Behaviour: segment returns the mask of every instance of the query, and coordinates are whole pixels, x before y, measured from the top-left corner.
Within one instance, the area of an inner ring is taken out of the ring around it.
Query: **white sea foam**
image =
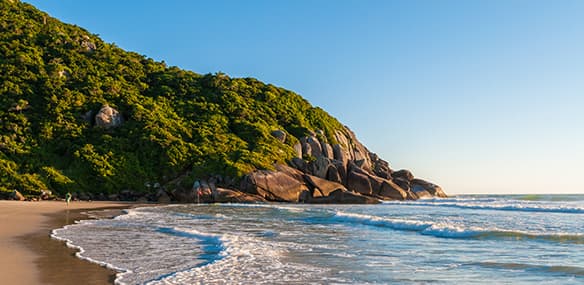
[[[327,269],[310,266],[303,264],[282,261],[282,257],[286,255],[287,247],[283,244],[266,242],[254,237],[248,237],[240,235],[223,235],[221,239],[225,246],[224,257],[217,261],[201,267],[196,267],[186,271],[179,272],[160,280],[153,281],[147,284],[284,284],[304,279],[315,279]]]
[[[397,230],[420,231],[432,226],[432,222],[427,222],[421,221],[400,219],[388,218],[362,214],[337,211],[335,216],[337,220],[341,221],[356,222],[368,225],[381,226],[386,227]]]
[[[302,207],[297,207],[281,204],[277,204],[273,203],[269,204],[268,203],[264,204],[250,204],[238,203],[235,203],[231,204],[220,204],[220,206],[227,207],[234,207],[255,208],[268,208],[281,210],[298,213],[303,212],[307,209]]]
[[[509,238],[540,239],[553,240],[580,244],[584,243],[584,233],[554,232],[536,232],[502,229],[494,227],[490,227],[468,226],[451,222],[436,222],[390,218],[363,214],[351,213],[337,211],[334,218],[339,221],[344,222],[356,222],[361,224],[389,228],[394,230],[415,231],[423,235],[445,238]]]
[[[488,199],[451,198],[453,199],[433,199],[414,201],[388,201],[383,203],[388,204],[394,204],[414,206],[418,206],[447,207],[463,209],[484,210],[518,211],[527,212],[565,213],[574,214],[584,214],[584,207],[573,205],[569,202],[563,203],[539,202],[533,202],[513,200]]]
[[[119,267],[113,264],[103,261],[98,260],[88,257],[84,255],[85,249],[79,245],[75,245],[73,241],[69,239],[59,236],[60,231],[65,231],[72,225],[68,225],[59,229],[55,229],[51,231],[50,237],[57,240],[65,242],[67,247],[72,248],[78,250],[75,254],[76,257],[89,262],[94,263],[107,268],[117,271],[115,284],[124,285],[127,284],[118,280],[123,277],[124,275],[133,273],[131,271],[125,268]],[[81,224],[80,222],[76,221],[76,224]]]
[[[116,284],[140,284],[154,281],[166,276],[195,267],[211,263],[216,259],[221,258],[221,243],[217,235],[204,233],[188,228],[172,227],[172,223],[165,221],[166,215],[159,210],[153,211],[146,209],[132,209],[125,215],[119,216],[112,220],[89,220],[52,231],[52,237],[67,242],[68,246],[78,249],[77,257],[111,268],[120,272],[116,279]]]
[[[212,227],[215,221],[232,219],[229,214],[209,212],[198,214],[181,213],[177,216],[168,212],[169,209],[153,208],[130,209],[125,215],[119,216],[112,220],[99,220],[83,221],[79,224],[68,226],[54,231],[53,238],[67,241],[69,246],[79,249],[78,257],[106,266],[120,272],[116,280],[116,284],[145,284],[256,283],[270,284],[287,281],[298,280],[299,276],[317,278],[325,269],[282,260],[289,249],[308,251],[314,246],[284,242],[275,242],[271,239],[277,236],[277,232],[263,230],[259,233],[251,230],[238,233],[213,233],[222,229]],[[274,208],[292,213],[302,212],[301,208],[273,205],[267,205],[267,208]],[[207,210],[221,210],[221,207],[208,207]],[[187,205],[185,209],[177,206],[175,210],[189,210]],[[197,215],[207,217],[209,219],[197,219]],[[204,282],[197,282],[198,278],[203,278]]]

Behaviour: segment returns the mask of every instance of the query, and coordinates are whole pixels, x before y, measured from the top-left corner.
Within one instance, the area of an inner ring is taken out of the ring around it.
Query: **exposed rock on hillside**
[[[121,126],[123,122],[123,118],[121,114],[117,110],[113,108],[108,105],[103,105],[95,117],[95,122],[97,127],[101,127],[109,129]]]
[[[287,135],[286,134],[284,131],[280,130],[275,130],[271,132],[272,135],[277,138],[280,142],[284,143],[286,140]]]

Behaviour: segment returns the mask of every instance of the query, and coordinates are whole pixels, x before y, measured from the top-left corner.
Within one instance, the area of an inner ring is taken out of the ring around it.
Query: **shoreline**
[[[70,285],[77,284],[114,284],[116,271],[76,257],[77,249],[70,248],[62,241],[50,238],[51,231],[79,220],[92,219],[83,212],[109,210],[98,218],[112,218],[123,213],[122,210],[142,206],[151,206],[148,204],[131,202],[79,201],[72,202],[68,207],[61,201],[22,202],[18,201],[0,201],[0,272],[6,284],[57,284]]]

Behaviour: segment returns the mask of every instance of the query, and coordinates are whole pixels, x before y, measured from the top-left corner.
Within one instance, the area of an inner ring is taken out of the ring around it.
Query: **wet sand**
[[[120,214],[122,209],[139,206],[135,203],[113,202],[72,202],[67,208],[66,203],[59,201],[26,202],[14,201],[0,201],[0,276],[2,276],[1,284],[64,284],[113,284],[115,272],[107,268],[76,258],[74,249],[66,247],[65,243],[49,238],[51,230],[72,223],[76,220],[87,219],[88,217],[81,213],[90,210],[113,209],[102,213],[106,216],[114,216]]]

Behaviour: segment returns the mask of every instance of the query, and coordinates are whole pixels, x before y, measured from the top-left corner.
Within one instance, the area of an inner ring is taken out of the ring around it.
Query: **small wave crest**
[[[287,255],[288,248],[284,244],[265,240],[254,236],[236,235],[228,234],[223,237],[225,248],[225,257],[215,262],[176,273],[151,283],[156,284],[306,284],[298,279],[301,278],[316,279],[326,270],[319,267],[314,267],[299,263],[289,262],[284,262],[283,258]]]
[[[218,261],[225,257],[225,247],[219,235],[208,234],[200,232],[193,229],[172,228],[166,227],[160,227],[156,230],[161,233],[188,238],[192,238],[198,240],[202,247],[201,248],[203,252],[198,255],[197,258],[202,261],[192,268],[203,267]],[[154,283],[158,281],[166,279],[177,274],[179,272],[169,272],[145,283]]]
[[[222,258],[221,252],[225,249],[220,236],[211,234],[204,233],[197,231],[193,229],[171,228],[167,227],[160,227],[156,230],[161,233],[182,237],[197,239],[202,246],[203,254],[198,257],[203,260],[207,261],[203,263],[200,266],[213,262]]]
[[[499,269],[514,270],[519,270],[531,272],[545,272],[553,274],[565,275],[579,277],[584,277],[584,268],[580,267],[573,266],[555,265],[543,265],[533,264],[515,263],[493,262],[480,262],[478,263],[471,263],[466,265],[474,266],[478,266],[482,267]]]
[[[337,222],[355,223],[379,227],[389,228],[394,230],[411,231],[419,232],[420,234],[442,238],[459,238],[492,239],[525,240],[527,239],[551,241],[565,243],[580,244],[584,244],[584,234],[576,233],[537,233],[499,229],[495,228],[485,228],[473,226],[467,226],[444,222],[433,222],[390,218],[361,214],[349,213],[338,211],[333,218]]]
[[[337,211],[334,217],[334,220],[341,222],[359,223],[362,224],[376,226],[385,227],[397,230],[416,231],[421,231],[433,225],[431,224],[433,223],[410,220],[400,219],[391,219],[380,217],[362,214],[352,213],[348,213],[340,211]]]
[[[399,201],[389,201],[384,203],[389,204],[396,204],[414,206],[431,206],[446,207],[464,209],[487,210],[511,211],[532,212],[556,213],[579,214],[584,214],[584,207],[553,203],[551,204],[541,202],[537,203],[530,201],[518,201],[508,200],[504,202],[499,201],[464,199],[428,199],[421,201],[409,201],[405,202]]]
[[[220,204],[220,206],[227,207],[233,207],[254,208],[265,208],[274,209],[278,210],[291,212],[296,213],[300,213],[305,211],[306,209],[301,207],[297,207],[280,204],[253,204],[233,203],[234,204],[228,203],[230,204]]]

